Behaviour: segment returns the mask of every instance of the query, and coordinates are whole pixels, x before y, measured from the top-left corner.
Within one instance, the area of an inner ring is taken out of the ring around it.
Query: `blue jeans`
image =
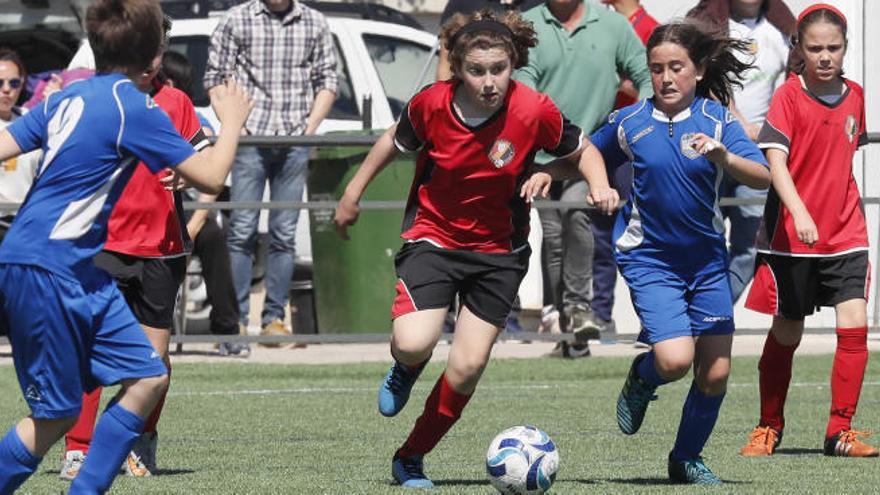
[[[730,221],[729,246],[729,277],[734,304],[738,300],[745,288],[754,276],[755,267],[756,249],[755,240],[763,216],[764,206],[763,202],[760,204],[722,207],[722,216]],[[721,197],[730,197],[766,200],[767,191],[753,189],[740,184],[726,173],[721,184]]]
[[[262,201],[267,179],[270,187],[271,201],[301,201],[304,189],[309,155],[307,148],[268,148],[240,147],[237,153],[231,176],[230,200],[234,202],[245,201]],[[284,319],[294,267],[295,253],[295,234],[299,213],[298,209],[286,210],[269,210],[269,244],[265,279],[266,295],[261,321],[264,326],[275,319]],[[249,297],[259,215],[259,210],[237,209],[232,211],[229,227],[228,240],[234,285],[242,323],[247,324],[249,312]]]

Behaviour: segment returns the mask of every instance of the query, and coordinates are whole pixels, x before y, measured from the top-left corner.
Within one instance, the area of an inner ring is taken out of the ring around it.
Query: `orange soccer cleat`
[[[758,426],[749,434],[749,443],[740,450],[740,455],[747,457],[755,457],[768,456],[773,454],[775,450],[781,442],[782,433],[775,430],[768,426]]]
[[[880,453],[877,448],[860,441],[858,437],[868,438],[872,433],[853,430],[844,430],[833,436],[825,439],[824,448],[824,454],[827,456],[852,457],[877,457]]]

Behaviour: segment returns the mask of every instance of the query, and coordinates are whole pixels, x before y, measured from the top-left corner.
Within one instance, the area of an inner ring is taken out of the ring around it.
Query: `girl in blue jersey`
[[[643,328],[639,340],[650,345],[652,351],[636,356],[616,405],[619,428],[628,435],[637,432],[658,386],[683,378],[694,367],[694,380],[686,400],[676,441],[667,463],[672,482],[718,485],[722,481],[707,468],[699,456],[714,426],[725,393],[734,327],[731,290],[728,279],[724,225],[719,207],[719,187],[724,171],[751,188],[767,188],[771,177],[762,155],[726,107],[738,75],[750,66],[739,61],[734,52],[747,50],[746,43],[706,32],[693,23],[676,23],[659,26],[646,43],[655,96],[615,112],[591,138],[610,168],[631,160],[634,171],[632,192],[617,218],[613,236],[618,266],[628,286]]]

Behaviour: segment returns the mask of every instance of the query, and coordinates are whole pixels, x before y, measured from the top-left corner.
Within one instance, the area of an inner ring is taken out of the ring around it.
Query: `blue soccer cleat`
[[[723,484],[722,480],[717,476],[706,466],[701,457],[695,459],[681,460],[673,460],[670,455],[668,462],[668,474],[671,481],[675,483],[702,485],[719,485]]]
[[[644,419],[649,403],[658,397],[654,393],[657,387],[644,383],[637,375],[637,365],[646,353],[636,357],[632,364],[626,380],[617,401],[617,420],[620,430],[627,435],[635,434],[640,428]]]
[[[409,398],[412,387],[424,368],[424,365],[420,365],[416,370],[397,361],[395,361],[379,388],[378,399],[378,407],[379,411],[383,416],[390,417],[397,415],[403,408],[406,404]]]
[[[434,487],[432,481],[426,477],[423,471],[423,455],[418,455],[407,457],[401,457],[398,450],[395,454],[392,463],[392,475],[395,481],[403,487],[408,488],[416,488],[429,489]]]

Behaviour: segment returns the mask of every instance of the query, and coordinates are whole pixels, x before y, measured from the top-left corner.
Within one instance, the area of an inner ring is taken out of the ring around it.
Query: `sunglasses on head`
[[[0,89],[8,83],[9,87],[14,90],[20,88],[23,81],[19,78],[4,79],[0,78]]]

